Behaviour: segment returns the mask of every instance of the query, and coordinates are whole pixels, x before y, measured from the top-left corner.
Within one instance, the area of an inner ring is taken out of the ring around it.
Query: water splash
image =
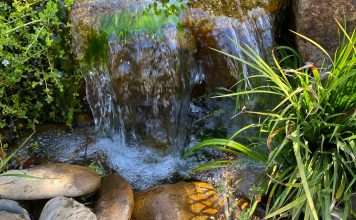
[[[121,136],[115,136],[112,138],[98,138],[94,146],[105,153],[109,166],[111,167],[119,173],[137,190],[144,190],[156,185],[167,182],[174,182],[188,174],[185,173],[192,165],[183,160],[178,153],[164,154],[162,151],[150,148],[146,146],[121,145]]]

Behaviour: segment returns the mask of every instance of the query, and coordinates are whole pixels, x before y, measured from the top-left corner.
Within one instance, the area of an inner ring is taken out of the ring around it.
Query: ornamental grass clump
[[[285,66],[289,59],[294,59],[293,55],[280,58],[277,57],[278,48],[273,51],[273,64],[269,64],[250,48],[246,47],[242,48],[246,59],[242,59],[222,52],[226,55],[247,65],[257,74],[252,77],[263,78],[268,86],[256,87],[248,91],[243,91],[219,96],[224,97],[244,96],[254,94],[268,93],[276,96],[280,103],[269,110],[259,112],[244,110],[245,113],[256,114],[263,118],[262,123],[244,128],[255,127],[260,127],[260,132],[267,135],[266,145],[268,149],[268,158],[266,162],[266,170],[267,182],[265,190],[265,195],[267,199],[267,213],[265,218],[310,219],[349,219],[356,216],[351,207],[351,197],[356,191],[355,183],[356,179],[356,34],[355,29],[350,35],[339,25],[345,36],[345,40],[336,52],[333,58],[317,43],[299,34],[295,33],[312,44],[326,55],[325,64],[321,69],[312,64],[307,64],[303,67],[290,69]],[[257,156],[248,146],[243,146],[232,139],[225,140],[217,139],[204,141],[191,149],[190,154],[204,147],[211,146],[221,150],[243,153],[253,158],[262,160],[263,154]]]

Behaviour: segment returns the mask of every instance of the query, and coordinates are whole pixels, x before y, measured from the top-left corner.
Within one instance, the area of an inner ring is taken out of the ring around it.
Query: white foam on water
[[[187,170],[183,168],[188,164],[180,157],[179,153],[175,153],[165,154],[157,150],[143,146],[129,146],[125,144],[123,145],[119,135],[112,138],[98,138],[96,142],[96,148],[103,151],[106,154],[108,165],[126,179],[135,188],[139,190],[143,190],[163,182],[167,182],[167,179],[172,178],[182,170]]]

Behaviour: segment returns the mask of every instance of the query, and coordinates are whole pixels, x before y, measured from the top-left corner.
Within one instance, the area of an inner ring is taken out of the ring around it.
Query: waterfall
[[[215,100],[207,99],[199,101],[200,95],[206,95],[220,87],[229,88],[242,78],[247,79],[252,74],[248,68],[220,54],[212,49],[222,51],[244,59],[240,47],[246,45],[265,57],[273,44],[272,15],[260,4],[246,8],[236,5],[238,17],[233,15],[234,8],[226,13],[219,8],[207,9],[198,4],[185,4],[173,7],[156,5],[154,0],[144,0],[137,2],[114,0],[94,0],[90,5],[78,2],[72,13],[77,54],[82,54],[90,42],[86,34],[92,30],[104,33],[105,41],[100,41],[106,50],[96,53],[105,55],[104,63],[90,68],[86,77],[86,87],[87,99],[91,109],[98,135],[96,145],[105,152],[110,166],[121,174],[137,188],[143,189],[175,176],[188,168],[180,158],[180,152],[187,146],[193,144],[199,134],[203,134],[210,129],[220,127],[232,131],[242,124],[244,119],[230,119],[237,112],[229,105],[217,105]],[[216,110],[210,106],[218,107],[225,112],[212,121],[200,120]],[[203,122],[199,129],[193,128],[199,123],[192,123],[197,119]],[[169,4],[181,1],[169,1]],[[247,80],[245,86],[251,86]]]

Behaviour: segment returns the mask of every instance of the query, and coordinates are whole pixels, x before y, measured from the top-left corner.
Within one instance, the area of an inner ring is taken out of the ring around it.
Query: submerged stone
[[[49,161],[53,161],[61,163],[76,164],[87,164],[93,161],[100,161],[104,160],[103,153],[92,144],[95,143],[95,133],[92,127],[88,127],[78,128],[71,130],[64,126],[52,125],[37,126],[37,132],[24,148],[19,151],[18,156],[21,166],[21,167],[28,168],[34,165],[44,164]]]
[[[11,170],[4,173],[0,178],[0,198],[19,200],[26,200],[47,199],[59,196],[75,197],[85,195],[94,192],[99,188],[101,177],[93,171],[86,167],[74,165],[62,164],[49,164],[47,165],[43,165],[28,169],[20,170]]]

